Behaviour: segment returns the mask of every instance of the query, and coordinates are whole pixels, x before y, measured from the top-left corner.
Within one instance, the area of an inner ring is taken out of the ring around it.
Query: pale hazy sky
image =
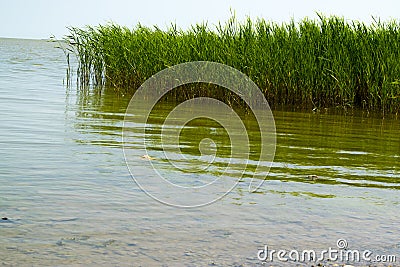
[[[185,28],[194,23],[207,21],[211,25],[221,21],[226,21],[230,16],[230,9],[234,10],[239,19],[249,16],[253,18],[260,17],[278,22],[289,21],[292,17],[296,20],[306,17],[315,18],[315,12],[320,12],[325,15],[333,15],[343,16],[347,19],[358,20],[369,23],[372,15],[379,17],[383,20],[395,19],[400,20],[400,0],[292,0],[278,0],[274,1],[266,0],[235,0],[231,1],[219,0],[201,0],[193,1],[187,0],[143,1],[115,0],[69,0],[65,1],[51,0],[1,0],[0,21],[0,37],[31,38],[47,38],[53,34],[59,38],[68,33],[65,27],[103,24],[109,21],[130,27],[140,23],[147,26],[157,25],[164,28],[172,22],[176,23],[180,28]]]

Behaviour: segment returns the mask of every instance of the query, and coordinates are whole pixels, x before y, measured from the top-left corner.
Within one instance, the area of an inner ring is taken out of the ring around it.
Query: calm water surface
[[[255,194],[247,191],[248,179],[244,179],[233,191],[220,201],[206,207],[191,209],[179,209],[163,205],[144,194],[133,181],[127,169],[122,151],[121,136],[124,115],[129,98],[116,96],[108,92],[79,92],[63,87],[66,65],[62,51],[53,48],[54,44],[38,41],[0,39],[0,216],[9,218],[0,222],[0,262],[4,265],[70,265],[191,266],[250,266],[261,265],[256,252],[266,244],[272,249],[322,250],[331,247],[336,248],[336,239],[346,239],[351,249],[368,249],[377,254],[395,254],[400,265],[400,190],[400,120],[359,115],[343,116],[315,113],[274,111],[277,134],[277,151],[270,173],[262,187]],[[219,128],[206,121],[196,121],[181,135],[186,149],[181,150],[192,158],[196,158],[198,141],[212,130],[219,132]],[[161,159],[157,138],[160,126],[154,119],[154,131],[147,136],[154,141],[148,153]],[[154,114],[155,118],[164,115],[171,105],[163,104]],[[226,139],[222,133],[215,138],[225,144]],[[226,154],[223,150],[217,156],[222,162]],[[143,159],[137,157],[137,165],[143,164]],[[249,132],[254,131],[249,121]],[[317,180],[308,175],[317,175]],[[135,146],[135,139],[130,145]]]

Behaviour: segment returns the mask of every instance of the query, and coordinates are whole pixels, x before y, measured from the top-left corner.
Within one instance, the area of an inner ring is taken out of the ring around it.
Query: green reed
[[[112,24],[81,28],[69,27],[70,33],[65,39],[78,60],[79,85],[111,86],[123,94],[132,94],[145,80],[161,70],[180,63],[194,61],[213,61],[229,65],[245,73],[258,85],[271,105],[297,108],[322,107],[361,108],[370,111],[380,111],[384,113],[400,113],[400,23],[396,21],[384,22],[377,20],[368,26],[360,22],[354,21],[349,22],[342,18],[319,16],[319,20],[305,19],[297,23],[293,21],[279,24],[262,19],[239,22],[233,16],[226,24],[219,24],[211,29],[207,24],[197,24],[186,30],[179,30],[174,24],[167,30],[162,30],[157,27],[150,28],[139,25],[132,29]],[[203,85],[199,86],[186,86],[183,91],[169,96],[177,101],[199,95],[206,95],[240,103],[240,98],[214,86]]]

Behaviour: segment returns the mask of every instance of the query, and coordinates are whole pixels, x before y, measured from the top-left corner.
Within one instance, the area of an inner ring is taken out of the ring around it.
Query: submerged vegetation
[[[78,83],[83,86],[91,85],[112,87],[124,94],[132,94],[147,79],[159,71],[179,63],[194,61],[211,61],[226,64],[240,70],[251,78],[263,92],[270,104],[275,107],[281,106],[303,108],[322,107],[361,108],[370,111],[379,111],[383,113],[400,113],[400,23],[393,21],[384,23],[377,20],[370,25],[337,17],[327,17],[319,16],[319,20],[305,19],[297,23],[293,21],[287,23],[279,24],[260,19],[253,21],[249,19],[240,23],[233,17],[225,24],[220,24],[211,29],[207,24],[198,24],[187,30],[179,30],[175,25],[166,30],[162,30],[157,27],[150,28],[139,25],[132,29],[111,24],[82,28],[69,27],[70,35],[66,37],[69,48],[78,58]],[[187,86],[186,94],[176,93],[172,96],[178,101],[197,95],[211,95],[223,98],[238,98],[211,86],[203,85],[199,87]]]

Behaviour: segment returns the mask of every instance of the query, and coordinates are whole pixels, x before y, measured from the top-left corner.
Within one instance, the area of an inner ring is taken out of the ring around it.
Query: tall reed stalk
[[[226,24],[219,24],[212,29],[206,24],[197,24],[186,30],[179,30],[174,24],[167,30],[162,30],[157,27],[150,28],[139,25],[132,29],[112,24],[83,28],[69,27],[70,35],[65,38],[77,57],[79,64],[78,71],[79,83],[83,86],[94,85],[111,86],[120,92],[132,94],[146,79],[161,70],[180,63],[194,61],[213,61],[229,65],[245,73],[256,83],[273,106],[282,106],[306,108],[311,107],[353,107],[398,114],[400,110],[400,24],[396,20],[384,23],[377,20],[369,26],[357,21],[348,22],[342,18],[319,16],[319,20],[305,19],[297,23],[293,21],[279,24],[260,19],[253,21],[249,19],[240,23],[233,16]],[[197,88],[188,85],[185,97],[181,92],[174,95],[175,100],[198,94],[214,95],[234,101],[239,98],[210,86],[203,85]]]

